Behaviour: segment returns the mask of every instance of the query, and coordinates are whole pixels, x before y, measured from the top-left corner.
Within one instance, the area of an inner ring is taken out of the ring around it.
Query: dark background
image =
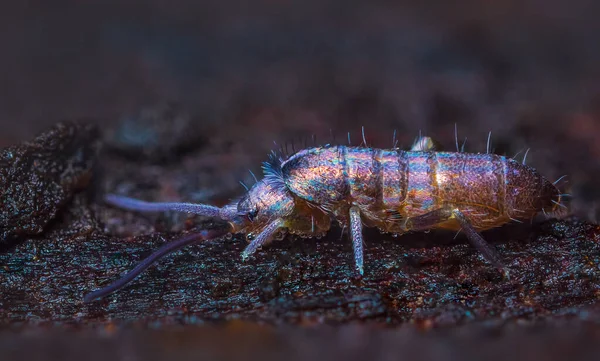
[[[12,144],[28,138],[62,118],[93,117],[104,125],[121,122],[126,115],[164,101],[175,101],[198,118],[200,132],[213,142],[231,143],[245,156],[239,167],[256,170],[275,140],[279,143],[317,136],[317,141],[328,142],[332,131],[339,142],[349,130],[358,144],[361,125],[366,127],[368,140],[373,146],[390,147],[394,128],[402,145],[408,146],[420,130],[437,138],[449,149],[454,149],[454,123],[458,125],[460,139],[468,137],[467,150],[483,151],[490,130],[495,150],[510,156],[531,146],[528,160],[552,180],[568,173],[571,192],[577,196],[572,209],[584,218],[597,219],[595,202],[600,193],[594,183],[599,174],[600,145],[596,140],[599,133],[600,55],[597,1],[465,1],[450,3],[443,1],[362,2],[358,1],[214,1],[126,1],[31,1],[2,6],[0,26],[0,100],[1,144]],[[224,173],[243,176],[224,166]]]
[[[467,137],[466,150],[483,153],[490,130],[494,152],[521,159],[529,147],[527,162],[552,180],[568,174],[561,187],[573,196],[568,206],[577,219],[596,222],[600,216],[600,44],[600,3],[593,1],[312,1],[150,1],[26,1],[0,5],[0,147],[21,143],[61,120],[85,119],[99,125],[105,145],[94,186],[100,191],[114,191],[151,199],[223,203],[244,192],[237,181],[252,182],[248,169],[258,174],[268,152],[279,145],[301,148],[315,136],[318,143],[346,143],[348,131],[354,144],[360,144],[363,125],[369,145],[390,148],[394,129],[400,145],[408,147],[420,132],[438,139],[447,150],[455,150],[455,124],[460,144]],[[538,358],[595,355],[588,347],[598,342],[600,313],[594,306],[598,293],[597,227],[554,223],[529,237],[539,243],[525,244],[501,243],[512,236],[510,229],[490,238],[500,240],[502,250],[515,259],[530,295],[513,284],[490,282],[470,249],[454,245],[449,265],[435,268],[445,249],[405,250],[396,240],[369,240],[373,270],[407,256],[394,275],[406,283],[390,291],[412,301],[407,306],[385,297],[396,279],[369,279],[373,293],[329,272],[350,248],[345,242],[307,243],[306,253],[302,245],[285,243],[257,256],[258,267],[238,265],[242,243],[208,244],[170,260],[114,299],[88,307],[80,305],[80,295],[118,276],[163,241],[163,232],[183,230],[185,217],[146,218],[105,208],[91,198],[78,196],[66,219],[93,215],[86,241],[54,231],[2,254],[2,325],[23,326],[27,333],[4,333],[0,345],[12,358],[103,359],[159,359],[202,352],[209,359],[253,354],[258,359],[340,357],[339,349],[347,358],[374,355],[391,358],[401,350],[426,358],[512,357],[509,352],[521,348]],[[230,321],[237,316],[224,310],[239,301],[234,293],[238,280],[245,282],[239,314],[259,323],[316,323],[332,321],[349,325],[333,329],[319,328],[314,334],[297,327],[265,329],[252,323],[233,323],[226,328],[197,327],[211,317]],[[274,293],[290,296],[281,302],[256,301],[253,286],[280,278],[278,269],[285,269],[304,292],[299,296],[285,279]],[[373,331],[351,324],[357,320],[385,326],[386,312],[394,311],[393,329]],[[73,328],[95,326],[75,335],[46,330],[66,324]],[[416,329],[466,324],[470,326],[424,335]],[[193,264],[207,255],[213,274],[197,271]],[[318,263],[313,269],[294,271],[293,254],[301,254],[300,264]],[[358,298],[332,296],[325,291],[338,289]],[[559,238],[555,249],[538,242]],[[193,324],[182,332],[172,331],[180,324]],[[228,340],[247,352],[227,348]],[[134,329],[115,331],[130,322]],[[44,350],[34,355],[32,343]],[[57,227],[74,228],[67,220]],[[409,258],[425,259],[424,266]]]

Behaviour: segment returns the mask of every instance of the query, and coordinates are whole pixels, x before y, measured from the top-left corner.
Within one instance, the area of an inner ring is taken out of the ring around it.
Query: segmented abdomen
[[[487,228],[503,222],[512,215],[512,209],[520,200],[514,197],[515,189],[527,192],[523,195],[533,199],[545,181],[530,168],[499,155],[445,152],[413,152],[394,149],[378,149],[359,147],[335,146],[331,147],[306,149],[296,154],[282,164],[282,173],[286,186],[297,196],[329,209],[344,205],[358,205],[367,218],[384,218],[386,213],[392,212],[402,217],[414,217],[449,204],[470,214],[475,225],[479,228]],[[525,203],[526,212],[535,211],[537,205]]]

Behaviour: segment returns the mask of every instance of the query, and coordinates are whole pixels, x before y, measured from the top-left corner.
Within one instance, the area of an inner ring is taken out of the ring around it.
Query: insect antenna
[[[135,268],[113,283],[105,287],[90,293],[84,296],[84,302],[88,303],[97,299],[102,298],[122,288],[132,281],[144,271],[158,260],[182,248],[197,242],[209,240],[221,237],[231,232],[231,229],[224,229],[220,230],[204,230],[199,233],[188,235],[175,241],[167,243],[139,263]]]
[[[242,181],[240,179],[239,183],[244,187],[246,191],[249,191],[249,189],[247,185]]]
[[[165,202],[149,202],[118,195],[110,194],[105,196],[105,200],[107,203],[120,208],[137,211],[148,212],[176,211],[211,217],[220,217],[221,213],[221,208],[209,205],[193,203]],[[241,182],[244,187],[246,185]]]

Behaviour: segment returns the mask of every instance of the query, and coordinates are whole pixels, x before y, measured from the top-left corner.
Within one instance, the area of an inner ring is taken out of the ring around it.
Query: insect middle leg
[[[355,262],[355,266],[361,277],[364,273],[363,258],[363,245],[362,224],[359,207],[355,206],[352,206],[349,211],[350,219],[350,233],[353,246]]]
[[[420,231],[429,229],[438,224],[443,223],[451,219],[456,219],[470,242],[477,250],[483,254],[484,258],[500,271],[507,277],[509,272],[501,260],[500,256],[496,250],[478,233],[469,220],[460,210],[449,207],[444,207],[419,216],[408,218],[405,224],[406,231]]]

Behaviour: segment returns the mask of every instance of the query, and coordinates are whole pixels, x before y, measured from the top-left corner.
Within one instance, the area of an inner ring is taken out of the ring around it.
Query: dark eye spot
[[[258,213],[258,209],[254,209],[249,212],[248,212],[247,216],[250,222],[253,222],[256,217]]]

